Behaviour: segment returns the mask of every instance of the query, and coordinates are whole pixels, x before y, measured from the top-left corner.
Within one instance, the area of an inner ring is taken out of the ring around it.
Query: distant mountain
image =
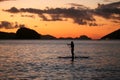
[[[90,38],[85,35],[83,35],[77,38],[73,38],[69,37],[68,38],[64,38],[60,37],[62,38],[57,38],[53,36],[49,35],[42,35],[38,33],[34,30],[24,27],[19,28],[16,32],[17,33],[12,33],[0,32],[0,39],[22,39],[20,40],[25,39],[38,39],[49,40],[53,39],[53,40],[57,39],[66,40],[70,39],[71,41],[71,39],[78,40],[91,40],[91,38]]]
[[[42,35],[41,38],[42,39],[48,40],[51,39],[58,39],[56,37],[49,35]]]
[[[0,39],[15,39],[15,33],[12,33],[0,32]]]
[[[91,38],[89,38],[89,37],[85,35],[82,35],[79,37],[75,39],[82,40],[91,40]]]
[[[120,29],[119,29],[115,31],[102,37],[101,39],[106,40],[104,39],[112,40],[116,40],[120,39]]]
[[[64,38],[62,37],[58,39],[65,40],[73,40],[71,39],[76,40],[92,40],[92,39],[85,35],[80,35],[82,36],[74,38],[70,37]]]
[[[22,27],[20,28],[15,32],[17,33],[10,33],[4,32],[0,32],[0,39],[45,39],[43,40],[47,39],[46,40],[52,39],[56,39],[56,37],[49,35],[42,35],[38,33],[34,30],[28,28]]]
[[[40,39],[41,37],[41,35],[35,31],[31,29],[23,27],[21,27],[21,28],[17,30],[16,35],[16,39]]]
[[[63,40],[71,40],[75,38],[69,37],[65,37],[67,38],[61,37],[58,39]]]

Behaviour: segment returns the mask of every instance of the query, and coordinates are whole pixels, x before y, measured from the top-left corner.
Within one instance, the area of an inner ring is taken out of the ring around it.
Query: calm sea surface
[[[0,43],[0,80],[120,80],[120,41],[82,41],[76,40],[74,41],[75,45],[75,56],[81,56],[90,57],[88,58],[76,58],[73,63],[70,58],[57,58],[61,56],[62,57],[69,56],[71,55],[69,46],[66,45],[71,42],[69,41],[71,40],[1,40]]]

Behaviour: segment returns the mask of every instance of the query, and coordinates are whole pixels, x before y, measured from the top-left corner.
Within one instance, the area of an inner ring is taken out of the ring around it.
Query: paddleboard
[[[87,59],[90,57],[86,56],[76,56],[73,58],[77,58],[80,59],[78,58],[82,59],[80,58]],[[70,56],[60,56],[57,58],[69,59],[73,57]]]

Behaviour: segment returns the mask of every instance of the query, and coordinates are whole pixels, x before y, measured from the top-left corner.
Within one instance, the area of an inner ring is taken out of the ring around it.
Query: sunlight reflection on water
[[[46,41],[38,40],[31,40],[27,41],[27,40],[20,41],[14,40],[16,41],[7,40],[5,41],[0,41],[0,80],[62,80],[60,79],[65,80],[120,80],[120,75],[119,77],[120,71],[120,56],[119,52],[120,48],[120,41],[74,41],[75,43],[75,55],[78,56],[88,56],[90,57],[86,59],[84,58],[76,58],[74,62],[71,62],[71,59],[61,59],[57,57],[62,56],[69,56],[70,54],[70,50],[68,46],[66,44],[70,42],[69,40],[44,40]]]

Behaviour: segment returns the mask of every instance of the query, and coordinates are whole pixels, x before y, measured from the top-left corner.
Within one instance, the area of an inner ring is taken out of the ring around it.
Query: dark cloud
[[[83,5],[75,3],[68,3],[68,5],[72,5],[70,6],[80,9],[89,9],[89,8]]]
[[[50,21],[45,15],[41,14],[39,14],[39,17],[42,18],[43,21]]]
[[[21,17],[26,17],[35,18],[35,16],[33,15],[25,15],[21,14]]]
[[[113,19],[120,19],[120,2],[114,2],[116,3],[106,4],[107,5],[102,4],[98,4],[98,8],[96,8],[95,12],[96,14],[105,18],[110,19],[110,18]]]
[[[90,9],[82,5],[73,3],[70,3],[68,4],[73,6],[74,7],[68,8],[52,8],[46,7],[48,8],[43,10],[39,9],[29,8],[24,8],[18,9],[14,7],[10,8],[12,9],[5,10],[5,11],[13,13],[24,12],[32,13],[34,14],[38,14],[39,17],[42,18],[43,21],[60,21],[67,20],[69,18],[73,19],[74,23],[76,23],[80,25],[99,26],[97,25],[100,25],[95,22],[96,21],[94,17],[94,15],[100,16],[100,17],[102,16],[103,18],[112,19],[120,20],[120,2],[113,2],[115,3],[105,4],[107,5],[102,4],[98,4],[98,7],[95,9]],[[49,18],[45,15],[43,14],[47,14],[52,18]],[[28,14],[27,16],[25,15],[24,17],[28,17]],[[75,7],[74,6],[77,6],[77,8]],[[23,15],[21,16],[23,17]]]
[[[86,10],[82,9],[84,10],[79,10],[72,7],[72,8],[65,9],[67,8],[65,8],[61,9],[63,8],[50,9],[45,11],[45,13],[50,14],[50,16],[53,18],[50,20],[55,21],[62,21],[64,17],[65,18],[67,19],[68,18],[72,18],[73,19],[75,23],[82,25],[87,24],[88,21],[94,21],[95,19],[94,20],[93,16],[90,11]]]
[[[52,21],[62,21],[62,17],[61,19],[62,16],[59,14],[51,14],[50,16],[52,17]]]
[[[16,13],[20,12],[16,7],[12,7],[12,8],[8,10],[3,10],[5,11],[13,13]]]
[[[89,26],[98,26],[98,24],[94,23],[89,23]],[[100,26],[100,25],[99,24],[99,26]]]
[[[0,24],[0,28],[10,29],[17,28],[19,27],[17,22],[13,23],[11,23],[7,21],[1,21]]]
[[[5,21],[1,21],[0,28],[4,28],[8,29],[12,28],[12,24],[9,22]]]
[[[114,8],[119,8],[120,10],[120,1],[118,2],[116,2],[108,4],[98,4],[98,8],[106,8],[104,9],[108,8],[106,9],[111,8],[113,9]]]
[[[42,17],[42,20],[47,21],[63,21],[63,18],[72,18],[73,19],[75,23],[77,23],[81,25],[84,25],[88,23],[88,21],[94,21],[95,19],[94,20],[92,13],[91,15],[91,10],[82,9],[78,10],[80,9],[75,9],[74,7],[66,9],[67,8],[54,8],[56,9],[50,8],[52,9],[48,8],[47,10],[36,9],[30,8],[25,8],[27,9],[24,8],[18,9],[14,7],[10,8],[12,9],[6,10],[5,11],[13,13],[23,12],[27,12],[31,13],[38,14],[41,19]],[[48,19],[48,17],[43,14],[49,14],[51,18],[52,19]]]
[[[102,0],[105,2],[111,2],[116,1],[116,2],[120,0]]]
[[[41,14],[46,11],[43,11],[45,10],[31,8],[23,8],[19,9],[15,8],[20,12],[27,12],[37,14]],[[11,10],[10,10],[11,12],[13,11]]]

